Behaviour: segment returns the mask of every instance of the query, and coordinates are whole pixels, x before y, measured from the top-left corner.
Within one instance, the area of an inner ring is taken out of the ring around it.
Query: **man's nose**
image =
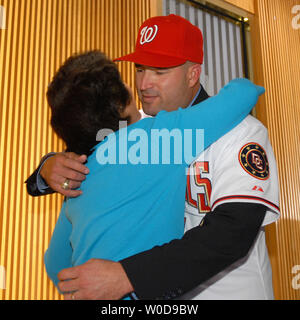
[[[149,89],[153,87],[153,79],[152,74],[150,70],[144,70],[141,75],[140,82],[140,90],[145,90]]]

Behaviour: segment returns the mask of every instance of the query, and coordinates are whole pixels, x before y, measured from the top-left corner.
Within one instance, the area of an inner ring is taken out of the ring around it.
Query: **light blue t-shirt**
[[[171,130],[175,129],[184,136],[187,129],[192,129],[193,133],[192,137],[194,142],[196,129],[204,129],[204,147],[200,152],[240,123],[249,113],[256,103],[258,98],[265,90],[261,87],[256,86],[246,79],[235,79],[220,90],[219,94],[206,100],[195,106],[170,112],[162,111],[155,117],[143,119],[110,135],[97,145],[93,154],[89,156],[87,164],[90,172],[86,179],[81,186],[83,193],[79,198],[67,198],[64,202],[48,248],[45,254],[45,262],[47,273],[54,283],[58,283],[57,275],[62,269],[82,264],[92,258],[98,258],[118,261],[127,257],[183,236],[184,228],[184,212],[186,181],[186,170],[190,162],[174,163],[174,155],[175,149],[184,156],[184,147],[177,149],[178,145],[171,146],[169,164],[163,164],[161,155],[158,165],[152,162],[153,152],[164,151],[161,147],[151,145],[151,139],[142,144],[134,138],[139,133],[150,137],[154,130]],[[124,147],[124,137],[130,137],[132,141],[128,138],[126,149],[128,157],[135,154],[138,158],[142,152],[149,155],[142,160],[148,164],[135,163],[119,164],[118,160],[122,151],[119,146]],[[112,153],[117,160],[117,164],[100,164],[101,158],[108,156],[110,147],[115,147]]]

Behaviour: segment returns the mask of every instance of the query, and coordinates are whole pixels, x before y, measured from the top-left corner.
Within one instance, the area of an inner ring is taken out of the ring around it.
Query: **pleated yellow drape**
[[[277,161],[279,174],[281,219],[267,229],[267,237],[273,270],[273,281],[276,299],[300,299],[300,171],[300,151],[299,147],[300,139],[300,61],[299,57],[300,49],[300,29],[296,29],[292,22],[296,14],[292,14],[292,8],[299,4],[299,0],[255,0],[255,17],[251,22],[254,58],[254,64],[255,82],[265,85],[266,93],[257,108],[257,117],[267,126]],[[300,24],[300,17],[297,22]]]
[[[41,156],[51,151],[62,151],[64,146],[53,133],[49,125],[49,111],[45,97],[46,88],[54,73],[63,61],[73,53],[96,49],[103,50],[111,59],[133,50],[139,25],[150,16],[155,1],[145,0],[0,0],[0,5],[6,16],[6,29],[0,29],[0,193],[0,256],[1,276],[5,275],[6,289],[0,289],[0,299],[57,299],[61,298],[47,277],[43,266],[43,255],[47,246],[61,206],[62,196],[54,195],[38,198],[33,198],[27,195],[24,181],[38,164]],[[123,78],[129,85],[134,86],[134,69],[130,63],[119,63]]]

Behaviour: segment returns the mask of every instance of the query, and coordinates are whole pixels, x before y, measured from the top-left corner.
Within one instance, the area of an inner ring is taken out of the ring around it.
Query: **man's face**
[[[136,65],[136,83],[139,99],[141,100],[143,109],[145,113],[154,116],[160,111],[163,110],[170,111],[178,109],[180,107],[187,107],[193,97],[192,89],[189,84],[189,68],[187,64],[184,64],[176,67],[166,68],[156,68],[139,65]]]

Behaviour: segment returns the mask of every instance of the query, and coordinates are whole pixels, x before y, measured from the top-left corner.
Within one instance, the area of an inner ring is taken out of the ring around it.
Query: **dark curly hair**
[[[52,111],[51,124],[54,130],[64,141],[67,147],[67,151],[71,151],[76,153],[90,155],[94,146],[100,142],[95,140],[98,130],[106,128],[115,131],[119,129],[119,120],[129,120],[121,118],[120,114],[130,102],[131,97],[122,80],[119,72],[115,64],[102,53],[99,51],[90,51],[85,53],[72,56],[61,66],[48,87],[47,94],[47,99]]]

